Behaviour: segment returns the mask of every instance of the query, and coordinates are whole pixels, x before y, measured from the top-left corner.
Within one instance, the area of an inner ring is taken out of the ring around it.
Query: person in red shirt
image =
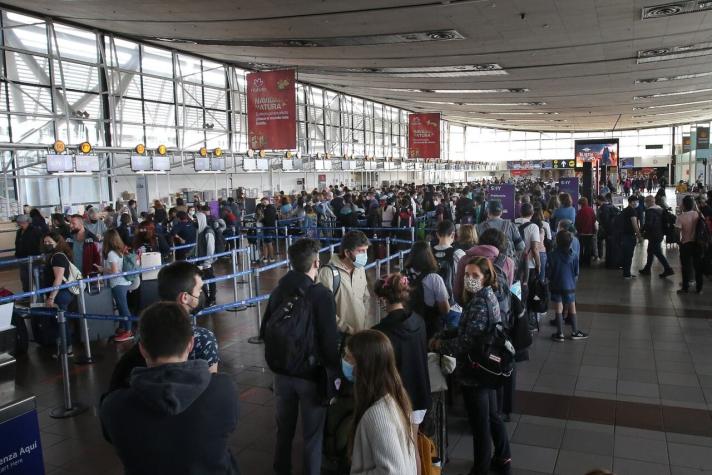
[[[579,240],[581,244],[581,252],[580,261],[581,265],[586,267],[590,266],[593,253],[593,241],[596,230],[596,218],[594,209],[590,206],[587,197],[581,197],[578,201],[579,208],[576,217],[575,224],[577,231]]]

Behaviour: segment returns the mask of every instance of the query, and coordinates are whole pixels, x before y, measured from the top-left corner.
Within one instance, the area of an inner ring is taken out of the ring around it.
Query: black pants
[[[516,364],[512,371],[510,378],[507,379],[502,387],[497,390],[498,409],[500,414],[509,415],[514,412],[513,409],[514,395],[516,388]]]
[[[622,257],[623,277],[631,277],[631,269],[636,243],[636,238],[632,235],[623,235],[621,239]]]
[[[292,444],[296,428],[298,415],[301,415],[303,450],[302,460],[303,466],[301,473],[305,475],[319,475],[321,471],[322,449],[324,429],[326,418],[327,408],[320,404],[317,383],[303,379],[280,375],[275,375],[275,382],[277,433],[277,437],[273,468],[277,474],[291,474]]]
[[[657,257],[659,261],[663,266],[665,271],[670,271],[672,270],[670,265],[664,254],[662,252],[662,238],[653,238],[648,241],[647,254],[647,259],[645,267],[646,270],[650,270],[652,266],[655,257]]]
[[[203,286],[203,292],[206,297],[206,301],[208,304],[212,304],[216,302],[216,291],[217,287],[216,283],[211,283]],[[203,280],[211,279],[215,277],[215,275],[212,267],[208,268],[202,269],[202,276]]]
[[[579,238],[581,246],[581,264],[584,266],[590,266],[593,254],[593,243],[594,235],[579,235]]]
[[[498,412],[496,391],[492,389],[462,385],[462,389],[464,400],[473,437],[474,466],[471,475],[488,475],[492,454],[492,442],[494,442],[494,456],[499,459],[510,459],[511,455],[507,431],[505,425]]]
[[[680,245],[680,257],[682,268],[682,290],[688,290],[689,286],[689,281],[693,279],[696,281],[696,290],[701,291],[703,287],[703,268],[704,262],[701,247],[695,242],[688,242]]]

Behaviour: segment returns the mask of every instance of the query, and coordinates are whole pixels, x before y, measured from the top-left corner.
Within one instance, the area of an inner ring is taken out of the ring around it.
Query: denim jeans
[[[474,475],[488,475],[492,454],[492,447],[494,442],[494,456],[499,459],[510,459],[511,455],[506,427],[498,412],[497,395],[495,390],[487,388],[462,385],[462,391],[469,422],[473,435],[474,467],[470,473]]]
[[[118,310],[120,316],[132,316],[128,306],[127,296],[130,285],[118,285],[111,288],[111,293]],[[131,327],[131,322],[127,321],[119,321],[119,328],[123,330],[129,330]]]

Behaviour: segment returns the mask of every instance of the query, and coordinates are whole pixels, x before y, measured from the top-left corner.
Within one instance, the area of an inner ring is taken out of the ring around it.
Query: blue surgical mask
[[[348,381],[353,382],[355,381],[355,378],[353,372],[354,367],[349,362],[342,358],[341,363],[342,368],[342,372],[344,376]]]
[[[367,253],[363,252],[365,253],[360,253],[355,255],[354,266],[357,268],[362,268],[366,266],[368,259]]]

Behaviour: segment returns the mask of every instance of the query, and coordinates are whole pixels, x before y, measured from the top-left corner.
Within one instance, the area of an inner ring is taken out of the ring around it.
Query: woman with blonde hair
[[[390,475],[412,475],[418,472],[415,439],[411,427],[411,404],[398,372],[393,348],[387,336],[377,330],[365,330],[355,334],[347,340],[342,368],[345,377],[354,383],[354,417],[351,438],[352,455],[351,460],[351,474]]]
[[[126,246],[120,237],[119,232],[115,229],[111,229],[104,233],[102,252],[104,263],[103,267],[96,264],[97,270],[106,274],[117,274],[122,272],[123,264],[123,258],[126,253]],[[109,279],[109,284],[113,298],[120,316],[125,317],[130,317],[131,313],[128,306],[128,292],[133,283],[122,276]],[[121,320],[114,336],[114,342],[123,342],[133,339],[133,335],[130,322]]]

